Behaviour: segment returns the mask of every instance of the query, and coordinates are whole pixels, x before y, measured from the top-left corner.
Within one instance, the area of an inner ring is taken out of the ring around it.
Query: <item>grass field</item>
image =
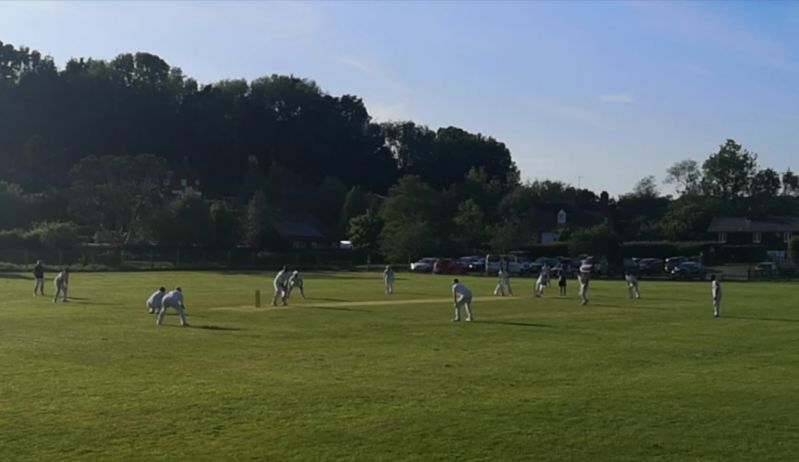
[[[293,299],[291,308],[251,308],[255,288],[271,298],[271,275],[254,273],[73,273],[67,305],[31,296],[32,282],[23,275],[0,275],[0,460],[89,460],[452,461],[456,460],[639,461],[799,461],[799,307],[796,284],[725,284],[721,319],[712,319],[709,283],[641,283],[642,300],[628,300],[623,282],[592,281],[591,304],[582,308],[576,300],[576,284],[570,280],[569,297],[560,299],[554,286],[542,299],[532,299],[532,280],[513,280],[518,298],[480,299],[473,306],[477,322],[453,324],[448,276],[398,275],[396,296],[383,296],[381,276],[375,273],[306,274],[307,300]],[[159,285],[183,286],[191,328],[180,328],[174,313],[158,328],[144,307],[144,299]],[[494,278],[463,278],[479,298],[491,294]]]

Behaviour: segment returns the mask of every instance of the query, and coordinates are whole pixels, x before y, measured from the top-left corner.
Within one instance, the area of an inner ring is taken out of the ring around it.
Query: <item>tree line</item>
[[[222,249],[241,244],[264,251],[289,245],[274,227],[274,218],[303,212],[332,240],[351,238],[355,245],[396,262],[431,254],[458,254],[488,251],[505,252],[535,244],[560,205],[585,216],[557,228],[560,240],[581,241],[702,240],[713,215],[796,215],[799,211],[797,175],[757,166],[757,155],[728,139],[701,164],[693,160],[678,161],[667,171],[666,181],[678,189],[675,196],[661,194],[655,177],[643,178],[630,193],[615,198],[553,180],[522,182],[508,148],[496,139],[450,126],[434,130],[410,121],[375,123],[357,95],[328,95],[315,82],[293,76],[271,75],[250,81],[230,79],[203,85],[151,53],[122,54],[109,61],[75,57],[59,70],[52,58],[31,49],[0,43],[0,197],[0,243],[59,245],[89,237],[97,242],[214,246]],[[184,178],[203,195],[172,193]]]

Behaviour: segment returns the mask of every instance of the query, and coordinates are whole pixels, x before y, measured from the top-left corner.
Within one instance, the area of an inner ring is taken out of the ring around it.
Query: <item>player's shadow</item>
[[[0,279],[18,279],[29,280],[33,280],[33,277],[31,276],[21,274],[11,273],[0,273]]]
[[[240,328],[209,325],[192,325],[190,324],[189,328],[194,328],[199,329],[215,331],[242,331],[245,329]]]
[[[554,326],[543,324],[529,323],[525,322],[515,321],[510,321],[488,320],[479,320],[481,321],[476,321],[477,323],[488,324],[505,325],[527,327],[553,329],[556,327]]]
[[[795,323],[799,322],[799,319],[772,318],[748,316],[730,316],[722,314],[722,318],[736,319],[745,320],[766,321],[779,322],[790,322]]]

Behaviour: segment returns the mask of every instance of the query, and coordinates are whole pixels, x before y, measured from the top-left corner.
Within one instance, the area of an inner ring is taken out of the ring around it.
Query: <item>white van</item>
[[[520,275],[523,271],[523,266],[518,257],[514,255],[488,255],[488,264],[487,273],[490,275],[497,275],[501,267],[506,269],[511,275]]]

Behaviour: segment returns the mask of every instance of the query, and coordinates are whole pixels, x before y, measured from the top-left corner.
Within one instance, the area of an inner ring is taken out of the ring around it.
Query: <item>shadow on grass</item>
[[[722,318],[734,319],[747,320],[761,321],[784,322],[799,323],[799,319],[770,318],[762,317],[758,317],[750,316],[752,317],[742,316],[727,316],[722,313]]]
[[[27,275],[15,273],[0,273],[0,279],[16,279],[33,280],[33,277]]]
[[[303,308],[322,310],[342,311],[355,312],[362,312],[369,313],[372,311],[368,310],[355,308],[337,307],[327,307],[307,305],[296,305]]]
[[[475,321],[476,323],[487,324],[505,325],[527,327],[542,328],[553,329],[557,327],[551,325],[531,323],[516,321],[510,321],[488,320],[481,320],[479,321]]]
[[[242,331],[245,329],[231,327],[227,327],[210,325],[192,325],[190,324],[189,328],[194,328],[199,329],[217,331]]]

